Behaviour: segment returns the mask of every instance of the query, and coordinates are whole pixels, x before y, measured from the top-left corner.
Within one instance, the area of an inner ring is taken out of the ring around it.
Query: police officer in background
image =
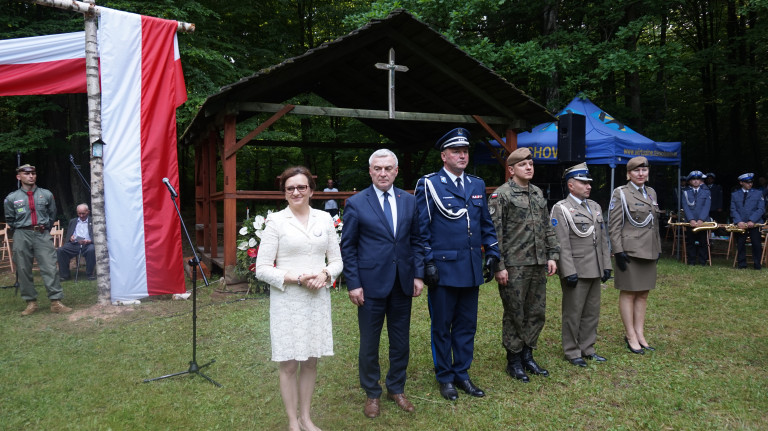
[[[706,174],[705,182],[706,180],[706,185],[709,189],[711,197],[711,203],[709,215],[715,221],[719,223],[725,223],[725,215],[723,211],[723,191],[721,186],[715,183],[716,179],[716,175],[712,172]]]
[[[701,185],[705,176],[701,171],[695,170],[690,172],[687,178],[690,186],[683,191],[682,204],[685,220],[690,223],[690,227],[686,231],[687,265],[695,265],[698,263],[702,265],[706,265],[708,260],[707,236],[710,232],[706,229],[695,233],[692,229],[700,226],[709,219],[709,215],[711,204],[711,195],[708,187]]]
[[[742,189],[734,191],[731,196],[731,216],[733,223],[746,232],[737,234],[737,260],[739,269],[744,269],[747,267],[746,256],[746,237],[749,236],[752,246],[752,252],[754,265],[754,269],[761,270],[762,245],[761,240],[760,227],[755,226],[763,221],[763,215],[765,211],[765,201],[761,192],[752,188],[753,185],[754,173],[745,173],[738,177]]]
[[[15,262],[22,297],[27,303],[26,309],[20,314],[24,316],[32,314],[38,309],[37,292],[33,283],[33,259],[37,260],[41,275],[51,303],[50,310],[54,313],[63,313],[73,311],[61,303],[63,292],[56,266],[57,258],[49,231],[55,221],[56,207],[53,194],[48,190],[36,186],[37,175],[35,167],[26,164],[17,168],[17,177],[22,187],[6,196],[4,203],[6,223],[13,233],[13,257]]]
[[[559,249],[557,237],[550,222],[546,199],[540,188],[530,183],[534,174],[532,155],[528,148],[522,147],[512,152],[507,159],[507,168],[511,177],[491,195],[489,202],[491,213],[503,258],[497,267],[496,278],[503,307],[502,341],[507,354],[507,374],[523,382],[529,382],[526,370],[536,375],[549,376],[548,371],[536,363],[532,353],[537,347],[537,342],[545,322],[547,276],[556,274]]]
[[[567,184],[569,194],[565,199],[558,202],[552,207],[551,218],[560,246],[560,258],[558,264],[558,270],[563,297],[562,302],[562,343],[565,359],[575,366],[587,367],[586,359],[604,363],[607,359],[595,353],[595,346],[600,309],[601,283],[607,281],[611,275],[610,252],[607,239],[608,234],[601,208],[596,202],[588,199],[592,187],[588,167],[584,162],[565,170],[563,177]]]
[[[435,147],[440,150],[444,167],[440,171],[426,175],[417,181],[415,193],[421,230],[425,245],[424,281],[428,286],[428,301],[431,320],[431,335],[434,367],[441,394],[446,400],[458,399],[457,387],[472,396],[482,397],[486,394],[469,379],[468,370],[472,362],[477,319],[479,285],[491,280],[499,257],[495,229],[488,210],[484,180],[464,172],[469,162],[469,130],[456,127],[437,141]],[[483,274],[483,259],[481,248],[485,248],[485,274]]]

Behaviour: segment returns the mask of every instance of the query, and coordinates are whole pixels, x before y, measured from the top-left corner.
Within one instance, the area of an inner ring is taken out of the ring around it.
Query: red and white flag
[[[85,32],[77,32],[42,36],[4,40],[0,41],[0,96],[34,95],[76,93],[86,93],[85,42]]]
[[[104,142],[104,177],[105,207],[110,263],[112,301],[133,300],[155,295],[185,292],[180,222],[169,193],[162,181],[166,176],[178,191],[178,171],[175,110],[187,99],[176,38],[177,22],[133,14],[100,7],[99,36],[102,100],[102,138]]]

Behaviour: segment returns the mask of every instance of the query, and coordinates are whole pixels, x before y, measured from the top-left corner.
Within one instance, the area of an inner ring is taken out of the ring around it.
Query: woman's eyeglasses
[[[297,189],[300,193],[303,193],[307,191],[309,187],[308,185],[300,185],[296,186],[289,186],[285,187],[285,192],[289,194],[293,194]]]

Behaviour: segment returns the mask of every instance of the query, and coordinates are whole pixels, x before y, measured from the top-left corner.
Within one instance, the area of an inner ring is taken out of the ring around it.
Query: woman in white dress
[[[330,216],[327,212],[310,208],[309,202],[315,188],[315,183],[309,170],[301,166],[287,168],[279,177],[281,189],[285,191],[288,208],[269,215],[261,240],[256,263],[256,277],[270,285],[270,330],[273,361],[279,362],[280,390],[289,420],[289,430],[318,430],[310,418],[310,410],[317,372],[316,366],[318,357],[333,355],[330,286],[342,270],[342,261],[336,233]]]

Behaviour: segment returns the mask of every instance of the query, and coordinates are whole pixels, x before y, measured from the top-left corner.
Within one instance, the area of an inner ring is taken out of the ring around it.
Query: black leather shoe
[[[532,353],[532,348],[525,346],[521,354],[521,362],[525,370],[533,374],[548,377],[549,375],[548,371],[537,364],[533,358]]]
[[[479,388],[472,383],[470,379],[461,381],[457,380],[454,382],[455,386],[461,389],[469,395],[476,397],[484,397],[485,395],[484,391]]]
[[[642,349],[649,351],[655,351],[656,349],[650,346],[643,346],[642,344],[640,345]]]
[[[587,364],[584,359],[580,358],[571,358],[573,359],[568,359],[568,360],[572,365],[582,367],[587,367]]]
[[[630,345],[628,341],[628,339],[626,336],[624,337],[628,350],[632,353],[637,354],[641,354],[641,355],[645,353],[642,347],[639,349],[633,349]]]
[[[606,358],[596,354],[597,353],[593,353],[593,354],[584,356],[584,359],[590,360],[594,360],[597,362],[604,362],[608,360]]]
[[[458,393],[453,383],[447,382],[449,383],[439,383],[439,387],[440,393],[444,398],[450,401],[455,401],[458,397]]]
[[[508,365],[507,363],[506,371],[508,374],[516,379],[526,383],[530,381],[524,370],[521,362],[520,353],[512,353],[508,351],[507,354]]]

